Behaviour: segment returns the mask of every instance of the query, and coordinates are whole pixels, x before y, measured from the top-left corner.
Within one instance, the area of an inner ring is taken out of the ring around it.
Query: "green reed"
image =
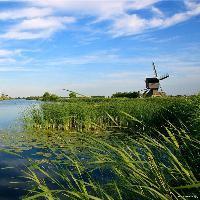
[[[140,199],[161,199],[165,200],[182,199],[187,199],[186,196],[198,197],[198,190],[200,186],[198,165],[199,159],[199,141],[190,136],[184,129],[178,129],[169,124],[163,133],[154,130],[159,136],[155,139],[142,131],[138,139],[128,136],[120,138],[120,136],[114,135],[106,139],[90,134],[76,134],[76,138],[80,142],[69,145],[68,139],[64,137],[62,139],[66,146],[65,148],[56,148],[53,146],[49,146],[49,151],[52,155],[52,159],[46,159],[45,161],[33,162],[26,172],[26,176],[34,184],[34,188],[30,191],[24,199],[74,199],[92,199],[96,200],[105,199],[125,199],[129,200]]]
[[[199,178],[199,156],[200,152],[199,147],[200,113],[200,100],[199,96],[185,98],[160,98],[138,99],[131,100],[123,99],[112,99],[99,101],[85,100],[78,100],[65,102],[47,103],[42,104],[40,108],[35,108],[28,112],[24,119],[24,124],[26,129],[34,131],[38,141],[41,137],[48,155],[46,158],[38,161],[31,161],[31,165],[27,167],[26,175],[33,185],[33,189],[29,191],[25,199],[92,199],[96,200],[105,199],[109,200],[114,199],[132,200],[137,199],[161,199],[165,200],[182,199],[187,199],[187,195],[198,199],[198,193],[200,185]],[[31,134],[31,138],[35,135]]]
[[[51,130],[80,131],[79,132],[89,131],[116,130],[120,130],[124,132],[131,132],[139,129],[138,123],[132,120],[130,116],[134,117],[143,122],[147,126],[156,128],[161,130],[161,126],[165,125],[167,121],[172,122],[178,126],[182,122],[190,128],[196,129],[199,121],[199,116],[200,110],[199,106],[200,98],[198,97],[178,98],[173,97],[163,98],[135,99],[134,100],[122,99],[115,99],[103,100],[98,102],[90,100],[80,100],[82,99],[67,102],[43,103],[40,108],[32,109],[24,119],[26,128],[31,128]]]

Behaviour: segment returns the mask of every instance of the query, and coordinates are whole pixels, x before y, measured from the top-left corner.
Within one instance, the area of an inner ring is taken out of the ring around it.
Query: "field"
[[[44,144],[47,157],[42,160],[32,162],[26,172],[26,176],[33,183],[34,187],[26,197],[28,199],[92,199],[96,200],[103,199],[167,199],[187,199],[187,195],[198,199],[198,191],[200,186],[199,177],[199,147],[200,113],[200,96],[194,96],[192,97],[178,97],[139,99],[132,100],[126,99],[75,99],[64,102],[42,103],[40,108],[35,108],[30,110],[25,113],[24,122],[25,129],[30,132],[31,140],[35,142],[39,140]]]

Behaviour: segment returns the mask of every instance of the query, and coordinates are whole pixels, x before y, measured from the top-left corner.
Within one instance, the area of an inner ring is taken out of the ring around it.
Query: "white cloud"
[[[135,14],[133,15],[124,15],[122,18],[116,19],[114,23],[110,29],[109,33],[116,37],[126,35],[130,35],[140,33],[145,29],[146,29],[147,24],[147,20],[141,18]]]
[[[2,64],[8,63],[12,63],[16,62],[16,60],[12,58],[1,58],[0,56],[0,64],[4,63]]]
[[[162,0],[143,0],[137,1],[139,0],[134,0],[133,3],[130,4],[130,8],[135,9],[133,10],[138,10],[143,9],[152,5]]]
[[[88,9],[94,13],[100,13],[104,11],[109,10],[109,12],[117,12],[116,10],[113,10],[113,8],[118,9],[118,12],[121,10],[127,9],[127,8],[136,10],[143,9],[152,5],[162,0],[139,0],[141,1],[135,0],[108,0],[81,0],[34,0],[29,2],[31,2],[31,4],[44,7],[48,7],[60,9],[65,10],[69,10],[73,11],[77,10],[81,10],[84,12],[88,13]]]
[[[9,50],[6,50],[0,49],[0,57],[2,57],[9,56],[13,54],[13,52]]]
[[[58,30],[56,29],[64,28],[65,23],[66,24],[75,22],[75,19],[72,17],[49,17],[45,18],[36,18],[22,21],[20,24],[18,24],[11,29],[15,30],[19,30],[17,31],[26,30],[30,30],[45,29]]]
[[[164,27],[168,27],[174,25],[178,23],[183,22],[189,19],[194,16],[200,15],[200,4],[196,4],[196,7],[193,9],[186,12],[180,13],[174,15],[170,18],[163,20],[163,22],[162,26]]]
[[[51,36],[52,34],[52,32],[48,30],[49,31],[41,31],[36,33],[34,32],[21,31],[17,31],[11,30],[4,34],[0,35],[0,38],[9,39],[25,40],[30,39],[38,39],[47,38]]]
[[[19,55],[21,53],[21,49],[11,50],[4,49],[0,49],[0,58],[4,57],[8,57],[16,55]]]
[[[21,50],[19,49],[14,50],[0,49],[0,64],[13,63],[17,62],[16,61],[15,56],[16,56],[21,54]]]
[[[159,17],[164,17],[164,14],[161,10],[154,6],[152,6],[151,10],[153,13],[154,14],[158,16]]]
[[[1,68],[0,70],[3,71],[1,70],[5,71],[6,67],[10,68],[11,67],[16,67],[16,65],[25,65],[29,63],[30,63],[30,59],[26,58],[27,57],[23,55],[23,51],[24,52],[29,50],[21,49],[12,49],[14,50],[6,49],[0,49],[0,68]]]
[[[190,10],[183,12],[177,13],[169,17],[164,18],[162,14],[159,18],[159,16],[156,16],[150,19],[146,19],[135,14],[128,15],[130,14],[124,14],[122,17],[114,19],[114,22],[109,31],[114,37],[122,36],[126,36],[133,35],[145,32],[145,31],[157,28],[161,29],[164,28],[169,27],[174,25],[185,21],[195,16],[200,15],[200,3],[196,3],[192,3],[195,4],[195,8],[194,6],[189,6]]]
[[[48,15],[52,14],[52,10],[49,8],[43,8],[29,7],[31,8],[26,8],[22,9],[12,10],[4,11],[0,12],[0,20],[13,20],[25,18],[32,18],[39,17],[50,16]]]
[[[158,8],[154,5],[162,0],[131,0],[133,1],[125,0],[117,0],[119,1],[112,0],[106,1],[92,0],[94,1],[82,0],[77,1],[71,0],[56,0],[58,1],[50,0],[41,0],[39,1],[31,1],[34,6],[40,6],[55,9],[61,9],[72,14],[87,15],[92,15],[96,17],[95,23],[100,22],[104,20],[109,20],[111,23],[108,33],[113,35],[114,37],[123,36],[133,35],[137,34],[142,33],[149,30],[159,28],[164,28],[186,21],[192,17],[200,14],[200,3],[196,0],[187,0],[183,1],[187,10],[185,12],[175,13],[171,16],[167,17],[166,18],[164,13]],[[150,9],[154,15],[150,20],[138,14],[134,13],[134,11],[142,9]],[[128,13],[128,9],[132,11],[132,14]]]
[[[25,68],[23,67],[0,67],[0,72],[28,72],[37,71],[37,70]]]
[[[75,18],[74,17],[62,16],[58,16],[55,14],[53,9],[48,7],[42,8],[37,7],[33,6],[35,7],[26,7],[22,9],[15,9],[11,10],[3,11],[0,12],[0,21],[7,21],[12,20],[12,25],[6,27],[4,32],[0,34],[0,38],[11,39],[20,39],[18,40],[27,39],[32,39],[47,38],[57,31],[65,28],[67,24],[70,24],[75,22]],[[3,31],[2,29],[1,32]]]
[[[30,1],[31,5],[43,7],[48,8],[63,10],[72,14],[85,15],[89,15],[96,16],[98,21],[110,19],[114,17],[123,15],[128,10],[137,10],[144,9],[162,0],[131,0],[133,1],[127,0],[91,0],[55,0],[33,0],[35,1]]]
[[[16,24],[9,26],[5,32],[0,35],[0,38],[13,39],[35,39],[51,37],[55,32],[65,29],[66,25],[73,23],[78,19],[83,19],[88,16],[92,16],[93,17],[89,24],[94,29],[93,25],[102,22],[108,22],[106,26],[102,31],[104,33],[108,33],[115,37],[135,35],[145,32],[149,30],[166,28],[185,21],[195,16],[200,15],[200,3],[196,0],[186,0],[181,2],[185,5],[186,11],[175,13],[171,16],[166,17],[165,13],[157,7],[156,3],[163,1],[161,0],[110,0],[106,1],[94,0],[90,1],[86,0],[31,0],[24,5],[28,6],[22,9],[4,11],[0,12],[0,20],[12,20],[16,21]],[[136,13],[136,11],[146,9],[153,14],[152,18],[146,18],[144,15]]]
[[[4,34],[0,35],[0,38],[13,39],[20,39],[18,40],[26,39],[30,39],[47,38],[57,31],[66,27],[66,24],[70,24],[74,22],[75,22],[75,18],[71,17],[47,17],[43,18],[40,18],[26,19],[19,23],[13,26]]]
[[[189,9],[195,9],[197,4],[199,1],[200,0],[184,0],[184,2],[185,6]]]

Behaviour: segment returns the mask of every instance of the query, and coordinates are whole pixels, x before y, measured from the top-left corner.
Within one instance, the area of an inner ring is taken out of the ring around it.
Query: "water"
[[[25,193],[25,186],[24,182],[27,181],[22,177],[21,176],[23,175],[22,170],[24,169],[24,165],[26,161],[26,159],[22,157],[22,158],[17,157],[17,156],[3,152],[9,148],[8,144],[4,144],[2,138],[5,138],[3,134],[7,131],[8,135],[14,134],[13,131],[19,128],[20,124],[20,120],[19,120],[25,110],[29,109],[31,106],[40,104],[36,101],[18,100],[8,100],[6,101],[0,101],[0,157],[0,200],[12,200],[21,199],[21,198]],[[14,143],[14,141],[8,141],[8,143],[11,142],[9,143]]]
[[[0,130],[4,130],[6,129],[13,128],[19,123],[19,119],[22,115],[24,111],[31,107],[31,106],[39,104],[40,103],[34,100],[25,100],[21,99],[23,100],[12,100],[0,101]]]
[[[54,171],[58,169],[54,165],[50,165],[50,163],[56,161],[56,163],[62,161],[65,157],[65,164],[67,160],[65,156],[63,159],[63,155],[70,156],[72,152],[69,150],[78,147],[76,156],[78,156],[80,160],[90,159],[90,155],[85,154],[80,148],[83,142],[77,137],[77,133],[71,132],[53,132],[44,131],[44,132],[33,130],[22,131],[22,127],[20,130],[20,118],[26,110],[34,106],[41,104],[39,101],[13,100],[9,101],[1,101],[0,104],[0,200],[17,200],[27,195],[27,190],[35,187],[32,182],[26,182],[29,180],[25,176],[24,171],[28,171],[26,167],[31,164],[27,159],[32,159],[34,163],[42,163],[42,167],[53,175],[55,175]],[[108,171],[104,172],[101,170],[93,170],[93,175],[97,180],[106,181],[112,177]],[[6,151],[17,153],[17,155],[10,154]],[[39,174],[39,178],[44,178],[44,175]],[[53,187],[52,183],[46,182]],[[69,169],[73,171],[73,167]]]

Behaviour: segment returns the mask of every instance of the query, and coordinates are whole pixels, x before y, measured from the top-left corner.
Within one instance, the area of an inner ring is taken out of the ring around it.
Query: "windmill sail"
[[[158,75],[157,74],[156,67],[154,63],[155,62],[152,63],[154,72],[154,76],[156,79]]]
[[[163,80],[169,77],[169,74],[166,74],[162,76],[159,78],[159,80]]]

